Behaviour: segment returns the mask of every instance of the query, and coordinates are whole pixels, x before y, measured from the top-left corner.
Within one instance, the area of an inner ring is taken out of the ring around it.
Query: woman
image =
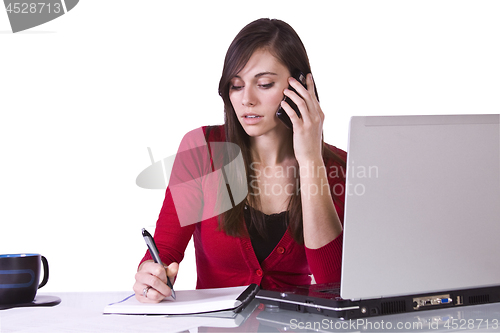
[[[158,302],[172,294],[166,283],[166,276],[174,280],[185,249],[190,238],[194,237],[197,267],[197,288],[227,287],[255,283],[266,289],[297,285],[311,284],[311,273],[317,283],[340,282],[342,238],[342,223],[345,181],[340,170],[345,167],[345,152],[324,143],[322,139],[323,113],[319,104],[306,51],[299,37],[289,25],[279,20],[261,19],[249,24],[241,30],[228,49],[218,90],[225,105],[225,124],[221,126],[202,127],[207,142],[232,142],[240,147],[245,165],[248,194],[244,200],[218,217],[206,218],[202,222],[185,225],[180,222],[174,204],[170,182],[154,236],[166,268],[151,261],[149,254],[144,257],[137,273],[134,288],[137,298],[143,302]],[[275,114],[280,106],[290,118],[294,130],[289,129]],[[306,74],[306,89],[290,75],[296,69]],[[282,97],[288,96],[299,108],[300,117]]]

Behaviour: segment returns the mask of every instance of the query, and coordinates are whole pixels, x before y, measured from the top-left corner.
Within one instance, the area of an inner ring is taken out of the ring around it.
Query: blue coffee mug
[[[32,302],[35,298],[37,290],[42,287],[48,282],[49,274],[49,268],[47,259],[43,256],[39,254],[5,254],[0,256],[0,304],[20,304]],[[42,264],[44,273],[42,282],[39,285],[39,281]]]

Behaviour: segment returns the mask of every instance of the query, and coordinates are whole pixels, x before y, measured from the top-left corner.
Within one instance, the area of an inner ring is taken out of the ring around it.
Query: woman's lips
[[[247,114],[243,116],[243,118],[244,122],[248,125],[252,125],[256,124],[261,121],[261,119],[264,117],[259,115],[253,114]]]

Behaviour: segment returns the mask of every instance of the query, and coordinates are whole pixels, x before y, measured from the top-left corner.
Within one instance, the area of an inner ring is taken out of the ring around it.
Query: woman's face
[[[275,114],[284,96],[283,91],[289,86],[288,81],[290,74],[289,70],[272,55],[267,50],[257,50],[253,54],[245,66],[230,82],[229,98],[235,111],[239,121],[246,132],[249,136],[259,136],[284,126]]]

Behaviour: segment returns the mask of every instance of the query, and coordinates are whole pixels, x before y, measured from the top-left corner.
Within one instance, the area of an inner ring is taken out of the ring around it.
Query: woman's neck
[[[287,130],[283,131],[274,131],[258,137],[250,137],[250,147],[253,161],[256,162],[261,163],[265,166],[273,166],[280,165],[294,158],[292,139],[292,133]]]

